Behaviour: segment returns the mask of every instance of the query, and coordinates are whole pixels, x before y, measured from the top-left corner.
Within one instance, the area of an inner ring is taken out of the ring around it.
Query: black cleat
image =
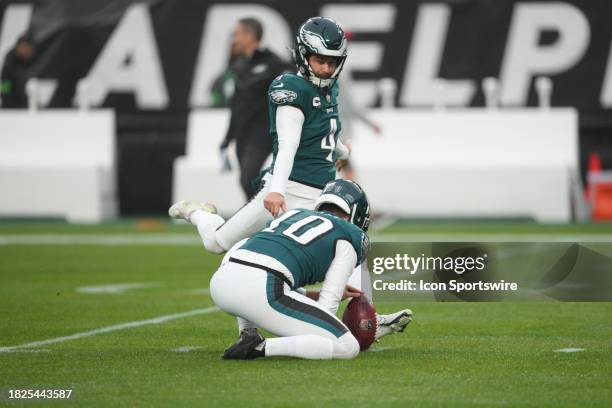
[[[241,332],[240,337],[236,342],[225,351],[222,357],[224,359],[252,359],[265,356],[265,338],[255,329],[246,329]]]

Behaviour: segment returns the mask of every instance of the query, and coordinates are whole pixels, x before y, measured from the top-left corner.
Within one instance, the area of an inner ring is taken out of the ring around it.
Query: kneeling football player
[[[369,246],[369,240],[366,234],[369,222],[369,205],[365,194],[357,184],[346,180],[336,180],[328,183],[315,205],[315,211],[296,209],[288,211],[269,223],[267,227],[250,238],[235,245],[225,257],[220,267],[211,279],[210,290],[213,301],[224,311],[240,318],[243,329],[239,340],[226,351],[223,357],[227,359],[249,359],[266,356],[287,356],[311,359],[351,359],[359,353],[359,344],[351,332],[335,315],[339,304],[346,292],[348,279],[355,267],[365,260]],[[322,286],[317,300],[307,296],[301,287],[321,282]],[[257,332],[258,326],[280,337],[265,339]],[[354,291],[349,296],[360,295]]]

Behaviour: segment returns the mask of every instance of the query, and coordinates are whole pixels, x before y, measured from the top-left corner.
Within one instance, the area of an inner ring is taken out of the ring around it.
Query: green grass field
[[[152,406],[398,406],[438,407],[508,406],[555,407],[612,406],[612,303],[436,303],[426,302],[378,303],[379,312],[390,312],[402,307],[411,307],[416,317],[405,333],[388,337],[352,361],[306,361],[280,358],[249,361],[222,361],[219,356],[236,337],[235,319],[216,310],[207,292],[208,282],[221,257],[205,254],[192,228],[159,222],[125,222],[98,226],[70,226],[60,223],[32,223],[6,222],[0,225],[0,406],[46,406],[50,405],[147,407]],[[539,226],[528,223],[396,223],[375,236],[379,239],[404,237],[409,241],[443,236],[450,239],[504,237],[528,240],[539,236],[570,240],[576,237],[603,240],[612,235],[612,225]],[[9,389],[73,389],[71,399],[62,401],[9,400]],[[136,284],[121,293],[89,293],[99,285]],[[586,349],[575,353],[554,352],[566,348]]]

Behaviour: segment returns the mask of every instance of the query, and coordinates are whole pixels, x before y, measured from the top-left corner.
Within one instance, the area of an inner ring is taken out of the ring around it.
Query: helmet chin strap
[[[331,78],[325,79],[318,77],[312,73],[312,70],[309,77],[310,82],[314,84],[316,86],[320,88],[330,88],[333,84],[332,80],[333,81],[335,81],[335,79]]]
[[[309,71],[309,75],[308,79],[316,86],[320,88],[331,88],[337,79],[335,78],[338,72],[338,68],[330,78],[321,78],[314,74],[313,70],[307,62],[308,69]]]
[[[307,59],[306,60],[306,64],[308,68],[309,75],[308,79],[316,86],[320,88],[327,88],[331,89],[331,88],[335,83],[343,67],[345,61],[343,58],[338,65],[333,73],[330,78],[321,78],[315,75]]]

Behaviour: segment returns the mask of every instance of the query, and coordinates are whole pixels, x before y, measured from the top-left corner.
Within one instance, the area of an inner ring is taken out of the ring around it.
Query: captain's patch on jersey
[[[294,101],[297,97],[297,93],[290,90],[279,89],[277,90],[272,90],[269,94],[273,102],[277,104],[282,104]]]

